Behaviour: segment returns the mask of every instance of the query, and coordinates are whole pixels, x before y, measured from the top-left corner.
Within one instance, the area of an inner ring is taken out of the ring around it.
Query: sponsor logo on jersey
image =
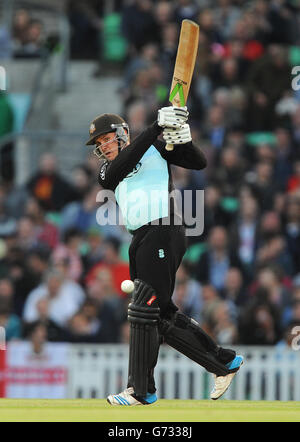
[[[106,162],[101,166],[99,176],[100,174],[100,179],[103,180],[105,179],[107,164],[108,166],[108,162]]]

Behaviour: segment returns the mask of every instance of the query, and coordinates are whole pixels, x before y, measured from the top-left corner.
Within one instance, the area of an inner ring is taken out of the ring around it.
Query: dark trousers
[[[135,233],[129,249],[130,273],[131,280],[138,279],[142,280],[152,286],[155,291],[160,309],[160,314],[161,318],[167,318],[172,316],[178,309],[173,303],[171,299],[175,284],[176,272],[186,251],[187,245],[184,226],[180,225],[161,225],[155,226],[152,225],[148,226],[144,226]],[[153,393],[156,391],[154,377],[154,371],[157,361],[159,348],[157,348],[153,364],[149,371],[148,378],[148,392]],[[128,387],[131,386],[129,380]]]
[[[160,314],[162,318],[169,314],[167,313],[178,310],[172,302],[171,299],[175,284],[176,272],[186,251],[187,245],[184,226],[180,225],[157,226],[149,225],[141,227],[134,236],[129,249],[130,273],[131,280],[138,278],[152,286],[156,293],[160,310]]]

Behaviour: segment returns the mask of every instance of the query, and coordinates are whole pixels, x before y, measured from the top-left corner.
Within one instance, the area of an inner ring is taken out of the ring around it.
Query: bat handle
[[[168,151],[173,151],[174,147],[174,145],[172,144],[166,144],[165,149]]]

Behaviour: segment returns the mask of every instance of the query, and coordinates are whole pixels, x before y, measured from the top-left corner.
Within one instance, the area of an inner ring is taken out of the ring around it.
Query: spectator
[[[198,16],[197,21],[199,24],[201,32],[203,32],[210,43],[221,43],[221,36],[216,26],[213,13],[211,9],[207,7],[208,8],[204,8],[199,12]]]
[[[293,261],[293,266],[295,270],[300,269],[300,250],[299,246],[300,240],[300,198],[293,198],[288,199],[286,205],[286,211],[285,213],[286,217],[284,230],[285,236],[287,243],[287,247],[290,255]]]
[[[97,227],[96,220],[96,214],[98,207],[97,199],[97,195],[99,191],[99,186],[93,186],[84,194],[82,201],[76,201],[66,204],[62,212],[60,227],[61,232],[64,233],[67,229],[74,228],[79,230],[83,233],[89,229]]]
[[[98,274],[96,279],[90,282],[87,289],[88,295],[88,299],[94,303],[97,310],[97,318],[99,322],[99,327],[95,339],[99,342],[119,342],[120,340],[121,325],[126,318],[126,313],[129,299],[121,299],[114,287],[113,276],[111,272],[107,269],[102,269]]]
[[[18,242],[20,246],[23,250],[28,251],[32,248],[38,245],[37,240],[34,221],[33,220],[30,216],[23,216],[18,222]]]
[[[20,259],[15,259],[10,265],[10,270],[9,272],[13,280],[15,289],[14,298],[14,312],[20,317],[22,317],[25,302],[29,293],[42,283],[44,276],[48,269],[50,252],[47,248],[42,245],[38,245],[28,251],[27,254],[21,254]]]
[[[205,239],[212,228],[217,225],[227,226],[230,222],[228,215],[222,206],[222,192],[220,187],[214,182],[209,182],[205,189],[205,198],[204,217],[204,221],[205,229],[202,237]]]
[[[208,284],[203,284],[202,289],[203,307],[201,313],[201,319],[200,323],[202,328],[209,334],[213,335],[212,323],[213,323],[212,319],[214,312],[217,307],[222,301],[217,291],[213,286]]]
[[[159,55],[162,66],[164,66],[165,78],[165,83],[170,84],[172,78],[177,51],[178,43],[178,28],[177,24],[173,22],[168,22],[170,23],[166,23],[161,32],[161,38]]]
[[[0,282],[0,326],[5,328],[5,337],[8,342],[13,339],[17,339],[21,337],[21,323],[20,319],[17,315],[13,313],[14,289],[12,281],[8,279],[1,279]]]
[[[98,307],[95,302],[91,300],[87,300],[82,306],[79,312],[74,315],[70,320],[68,326],[68,331],[70,335],[69,340],[72,342],[84,342],[88,343],[97,342],[101,342],[100,329],[102,326],[101,322],[98,317]],[[112,342],[112,337],[110,336],[107,342]],[[107,331],[107,327],[105,327],[105,331]]]
[[[62,178],[57,169],[56,159],[54,155],[48,153],[41,155],[38,171],[31,178],[27,184],[28,192],[38,200],[46,211],[59,211],[67,203],[76,199],[78,195],[71,184],[67,182],[64,178]]]
[[[155,18],[153,7],[151,0],[134,0],[131,5],[125,7],[122,16],[122,26],[124,34],[131,46],[132,51],[137,51],[142,48],[146,44],[152,42],[159,42],[159,28]]]
[[[279,341],[282,335],[280,320],[280,312],[277,306],[271,303],[268,299],[269,295],[267,290],[263,288],[259,288],[256,292],[254,297],[245,307],[242,312],[239,319],[239,334],[241,343],[247,345],[274,345]]]
[[[47,334],[47,330],[46,326],[42,323],[38,321],[36,321],[28,326],[26,332],[26,337],[30,342],[32,347],[31,349],[30,356],[36,358],[42,358],[44,352],[44,348],[48,338]]]
[[[70,44],[71,56],[72,59],[93,59],[93,60],[101,58],[101,49],[100,45],[101,37],[101,33],[103,25],[103,4],[97,0],[88,0],[83,2],[80,0],[69,0],[66,5],[66,9],[71,27],[71,40]]]
[[[10,216],[7,212],[5,205],[5,189],[0,187],[0,236],[1,238],[5,238],[10,236],[16,232],[17,228],[17,224],[16,219]]]
[[[258,162],[255,168],[253,182],[249,183],[253,192],[254,196],[258,202],[262,211],[271,210],[274,203],[275,194],[278,189],[276,184],[273,180],[273,170],[272,166],[269,161],[262,161]]]
[[[186,19],[195,20],[199,11],[196,1],[192,0],[178,0],[178,4],[174,11],[175,19],[177,23],[181,24],[182,20]]]
[[[293,141],[298,148],[299,148],[300,144],[300,105],[299,105],[292,115],[291,119],[291,123],[292,137]]]
[[[28,24],[27,24],[25,33],[23,35],[21,42],[21,46],[18,50],[17,47],[14,52],[14,56],[17,58],[37,58],[42,56],[45,50],[43,39],[43,25],[41,21],[36,19],[30,19]]]
[[[120,258],[120,241],[114,238],[109,238],[105,240],[103,252],[103,259],[98,263],[94,265],[88,273],[86,277],[86,284],[88,285],[97,278],[97,274],[104,269],[108,269],[112,274],[113,282],[113,286],[116,293],[123,297],[126,296],[121,289],[121,284],[123,280],[130,279],[129,271],[129,267],[127,263],[123,262]]]
[[[213,335],[218,343],[221,345],[226,345],[235,344],[238,340],[238,333],[236,325],[232,317],[231,316],[229,306],[227,302],[223,301],[218,304],[215,309],[212,316],[212,323],[211,328],[213,331]]]
[[[258,205],[256,200],[251,196],[247,196],[240,199],[240,207],[236,219],[231,228],[231,238],[233,242],[233,248],[238,251],[238,256],[242,263],[245,272],[251,277],[253,271],[258,243],[258,234],[259,230],[258,219]]]
[[[218,5],[214,12],[214,18],[217,28],[221,35],[223,41],[229,38],[233,33],[234,27],[241,15],[241,11],[239,9],[232,5],[230,0],[218,0]]]
[[[5,92],[0,87],[0,113],[1,117],[0,122],[0,138],[13,132],[14,128],[15,118],[12,106]],[[1,148],[0,162],[1,166],[0,171],[1,176],[4,181],[8,182],[12,180],[14,175],[14,168],[13,155],[14,149],[13,142],[8,141]]]
[[[72,171],[71,183],[72,183],[78,194],[78,197],[80,200],[88,193],[91,188],[93,184],[93,174],[91,169],[85,164],[79,164],[79,165],[75,167]]]
[[[244,173],[244,168],[242,159],[240,156],[238,151],[233,147],[228,146],[223,149],[221,154],[220,161],[220,165],[215,172],[215,180],[218,184],[223,190],[223,195],[226,196],[236,197],[243,181]]]
[[[47,317],[53,321],[59,326],[64,327],[75,312],[76,313],[86,297],[81,287],[76,283],[66,279],[62,272],[55,270],[51,270],[46,274],[45,282],[33,290],[28,296],[24,308],[23,318],[25,322],[32,322],[40,319],[40,316],[38,306],[38,302],[44,298],[47,302]]]
[[[79,281],[82,275],[83,270],[83,266],[80,254],[80,246],[82,242],[82,236],[80,230],[74,229],[68,229],[64,234],[63,243],[60,243],[54,250],[51,257],[52,262],[54,266],[59,265],[60,262],[65,261],[67,269],[65,275],[69,280]]]
[[[274,178],[279,184],[280,189],[284,191],[286,190],[288,178],[292,175],[292,161],[293,152],[290,133],[286,128],[278,127],[275,131],[276,139],[277,143],[276,148],[277,153],[274,166]]]
[[[44,244],[51,249],[53,249],[57,246],[58,242],[58,230],[55,225],[50,222],[46,220],[46,213],[41,202],[37,199],[33,198],[29,198],[27,202],[25,208],[25,214],[31,219],[34,224],[34,230],[35,242]]]
[[[82,260],[84,268],[84,273],[87,273],[95,264],[103,259],[103,237],[99,233],[98,229],[89,229],[86,235],[86,239],[87,243],[88,251],[83,257],[82,255]]]
[[[28,197],[26,190],[23,186],[16,186],[12,181],[0,184],[0,195],[3,195],[3,202],[5,209],[6,214],[11,217],[17,220],[23,215],[25,211],[25,207]]]
[[[128,89],[132,84],[137,73],[142,69],[146,69],[150,67],[152,63],[158,59],[159,55],[159,50],[158,45],[152,43],[148,43],[142,47],[136,56],[131,58],[125,69],[123,84],[120,87],[119,91],[122,95],[123,99],[127,99],[128,95]]]
[[[220,293],[222,298],[226,300],[231,308],[232,314],[237,313],[237,309],[246,304],[248,300],[244,285],[243,276],[240,270],[237,268],[232,267],[227,272],[225,284],[224,289]]]
[[[221,290],[224,288],[225,284],[226,275],[230,267],[234,267],[241,268],[240,260],[235,253],[230,250],[228,242],[228,236],[224,227],[216,226],[211,229],[208,242],[208,250],[201,255],[195,270],[195,274],[198,281],[205,284],[212,284],[217,290]]]
[[[225,116],[222,107],[217,105],[213,105],[209,110],[207,121],[204,130],[206,135],[210,141],[216,153],[220,150],[223,146],[225,138],[226,132]]]
[[[20,48],[25,43],[26,39],[26,35],[29,23],[30,23],[30,16],[27,10],[23,9],[18,9],[20,10],[17,10],[13,19],[13,37],[15,44],[16,49]]]
[[[289,193],[294,194],[299,194],[300,186],[300,159],[298,159],[294,162],[293,167],[293,171],[288,180],[287,185],[287,189]]]
[[[268,292],[268,301],[272,304],[276,306],[281,313],[281,325],[284,326],[289,322],[291,314],[291,293],[289,289],[281,282],[282,276],[279,269],[275,267],[263,267],[258,273],[258,283],[260,287],[265,288]]]
[[[272,45],[269,49],[268,54],[262,59],[253,64],[249,72],[248,81],[249,104],[248,111],[248,119],[249,129],[254,131],[273,130],[276,126],[277,120],[274,107],[285,92],[290,90],[290,68],[288,64],[286,52],[284,48],[278,45]]]
[[[176,278],[176,282],[174,294],[173,296],[175,304],[177,305],[180,310],[197,321],[201,321],[201,312],[203,303],[202,294],[202,289],[200,284],[190,276],[190,272],[186,263],[182,263],[177,271]]]

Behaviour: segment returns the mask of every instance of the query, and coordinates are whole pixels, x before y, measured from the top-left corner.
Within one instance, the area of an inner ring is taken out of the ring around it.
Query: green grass
[[[111,406],[104,400],[91,399],[63,400],[0,399],[0,422],[12,421],[19,422],[56,422],[60,421],[71,422],[169,422],[195,422],[199,421],[210,422],[236,422],[240,421],[249,422],[270,422],[279,421],[300,422],[300,402],[258,401],[237,401],[221,400],[217,401],[201,400],[161,400],[150,406],[125,407]]]

